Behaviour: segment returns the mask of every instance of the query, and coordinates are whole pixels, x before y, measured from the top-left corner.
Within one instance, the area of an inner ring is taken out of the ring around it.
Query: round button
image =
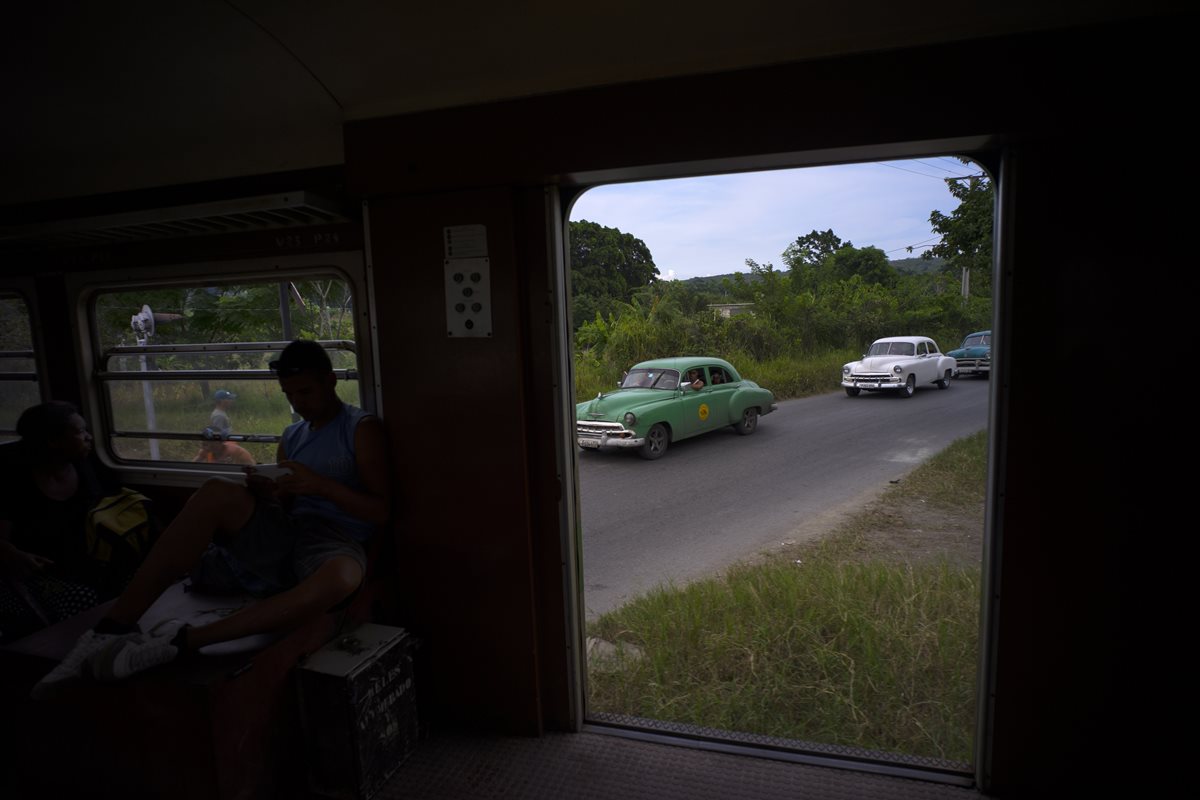
[[[469,319],[467,320],[466,320],[464,324],[467,329],[473,329],[474,325],[473,321]]]
[[[469,287],[465,287],[462,292],[463,296],[468,297],[473,296],[473,289]]]
[[[481,303],[475,301],[471,307],[473,312],[477,313],[481,311],[482,307]]]
[[[453,276],[453,281],[456,283],[462,283],[464,279],[464,275],[461,273],[455,273]]]
[[[461,303],[457,303],[455,306],[455,310],[460,313],[465,312],[465,304]]]
[[[473,283],[478,283],[481,279],[480,273],[476,272],[471,274],[470,279]]]

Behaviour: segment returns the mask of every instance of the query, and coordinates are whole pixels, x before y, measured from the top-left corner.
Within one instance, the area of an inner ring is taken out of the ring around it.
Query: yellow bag
[[[140,563],[152,545],[156,532],[149,511],[150,499],[132,489],[123,488],[119,493],[102,499],[89,513],[85,530],[85,539],[89,556],[94,561],[127,569]]]

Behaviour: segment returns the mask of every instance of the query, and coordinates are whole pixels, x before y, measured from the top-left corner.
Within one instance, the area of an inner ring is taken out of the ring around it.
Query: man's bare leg
[[[217,533],[235,534],[250,520],[255,508],[255,497],[244,487],[226,479],[214,478],[205,482],[189,499],[181,511],[162,533],[131,581],[108,613],[107,618],[123,625],[133,626],[167,588],[197,564],[202,554]]]
[[[108,614],[95,628],[84,633],[60,663],[36,684],[31,693],[35,699],[50,693],[60,684],[79,678],[102,650],[129,643],[128,632],[168,586],[197,563],[204,550],[218,532],[237,532],[248,522],[254,512],[255,498],[246,488],[223,479],[209,479],[188,501],[180,513],[164,531],[128,586],[122,593]],[[173,658],[178,649],[170,647],[136,652],[130,647],[108,659],[102,669],[110,675],[127,674]]]
[[[186,648],[193,652],[203,646],[256,634],[286,630],[297,627],[327,611],[352,594],[363,580],[363,568],[354,558],[339,555],[324,563],[314,572],[291,589],[261,600],[229,616],[206,625],[188,629],[186,633]]]

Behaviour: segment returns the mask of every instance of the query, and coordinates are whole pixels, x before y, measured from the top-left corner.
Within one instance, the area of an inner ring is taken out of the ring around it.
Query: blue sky
[[[937,240],[927,219],[934,208],[949,214],[957,205],[942,178],[979,173],[979,168],[950,158],[935,157],[911,160],[772,171],[611,185],[588,190],[573,206],[570,219],[592,221],[633,235],[645,241],[664,280],[745,271],[746,258],[783,267],[781,254],[790,242],[813,230],[829,230],[858,247],[875,246],[885,251],[891,260],[917,255]],[[913,244],[912,255],[903,249]]]

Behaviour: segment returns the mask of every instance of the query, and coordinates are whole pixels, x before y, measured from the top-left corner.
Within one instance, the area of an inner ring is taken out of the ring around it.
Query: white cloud
[[[948,213],[957,205],[941,177],[978,171],[974,168],[948,159],[923,159],[919,162],[849,165],[609,185],[588,190],[573,206],[571,219],[585,219],[622,230],[647,242],[661,275],[681,278],[744,271],[746,259],[782,266],[781,253],[794,239],[811,231],[829,229],[858,246],[877,246],[894,259],[911,256],[903,248],[935,238],[927,220],[933,208]]]

